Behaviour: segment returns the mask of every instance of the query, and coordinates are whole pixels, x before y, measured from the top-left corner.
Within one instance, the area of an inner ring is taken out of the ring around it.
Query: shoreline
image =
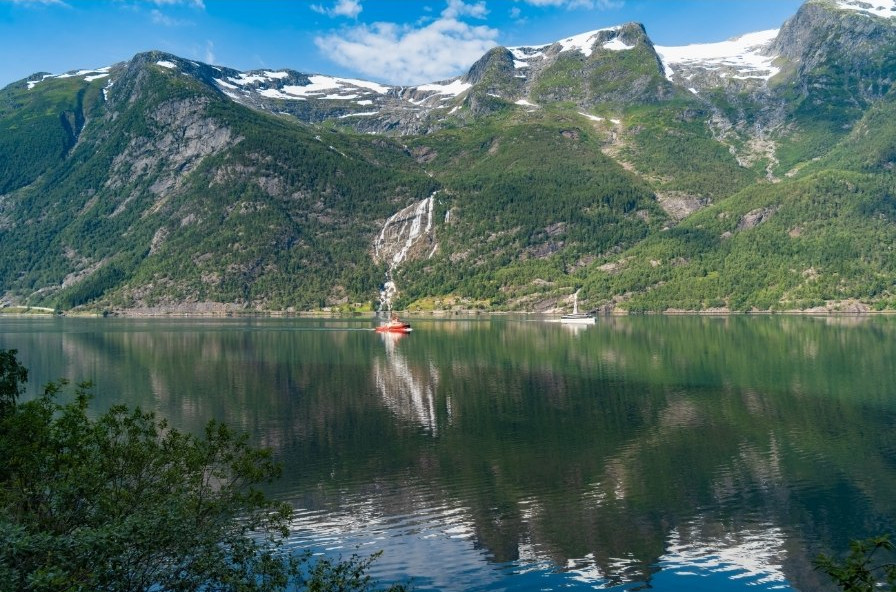
[[[58,317],[63,318],[182,319],[266,318],[325,319],[378,318],[386,314],[381,312],[353,312],[321,311],[290,312],[280,311],[162,311],[120,310],[112,312],[86,311],[59,311],[32,307],[28,309],[12,311],[0,308],[0,317],[38,318]],[[896,316],[896,310],[842,310],[812,309],[807,310],[763,311],[758,310],[744,311],[708,310],[698,311],[676,310],[635,312],[615,311],[595,314],[595,319],[645,316],[696,317],[777,316],[857,317],[886,316]],[[553,313],[518,311],[457,310],[443,310],[421,311],[403,310],[394,312],[403,317],[444,319],[462,317],[502,317],[515,316],[546,320],[559,319],[562,313]]]

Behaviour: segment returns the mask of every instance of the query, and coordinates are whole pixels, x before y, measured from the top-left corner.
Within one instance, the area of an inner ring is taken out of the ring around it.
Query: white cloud
[[[415,84],[445,79],[462,73],[486,52],[497,44],[498,31],[485,25],[474,26],[462,21],[462,17],[483,18],[487,13],[484,2],[466,4],[460,0],[448,0],[447,6],[436,20],[417,27],[386,22],[359,25],[342,32],[316,38],[315,43],[324,54],[337,63],[377,79],[397,84]]]
[[[130,10],[134,12],[141,12],[145,9],[150,10],[150,14],[164,14],[158,9],[169,9],[178,10],[182,7],[200,11],[204,11],[206,8],[204,0],[109,0],[115,5],[123,9]]]
[[[568,9],[586,9],[609,10],[622,8],[625,4],[624,0],[522,0],[523,2],[537,6],[543,6],[564,7]]]
[[[442,18],[457,19],[458,17],[469,16],[475,18],[485,18],[489,11],[487,9],[484,0],[474,4],[468,4],[460,0],[447,0],[448,6],[442,13]]]
[[[362,6],[358,0],[339,0],[332,10],[333,14],[340,16],[344,16],[355,19],[362,10]]]
[[[61,0],[0,0],[4,2],[10,2],[13,4],[24,6],[43,6],[52,5],[57,6],[70,7],[69,5]]]
[[[191,21],[182,20],[171,17],[163,13],[157,9],[153,9],[150,14],[151,14],[152,23],[169,27],[175,27],[191,25]]]
[[[362,12],[363,8],[359,0],[337,0],[331,8],[327,8],[321,5],[310,5],[311,9],[319,13],[334,17],[339,17],[356,18]]]
[[[216,58],[214,52],[214,44],[211,40],[207,40],[206,43],[205,54],[204,59],[205,63],[210,64],[215,64]]]
[[[150,0],[150,2],[158,6],[166,6],[183,5],[190,6],[204,11],[205,7],[204,0]]]

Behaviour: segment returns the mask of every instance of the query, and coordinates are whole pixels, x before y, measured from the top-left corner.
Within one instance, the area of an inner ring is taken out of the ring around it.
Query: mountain
[[[657,47],[637,22],[593,31],[545,45],[491,49],[461,77],[411,88],[288,70],[237,71],[151,51],[107,68],[56,75],[36,74],[0,92],[0,294],[3,302],[115,311],[363,310],[380,306],[548,311],[564,310],[578,288],[580,305],[603,310],[856,310],[896,308],[896,265],[891,254],[896,238],[896,119],[896,1],[809,0],[780,29],[743,35],[724,43]]]
[[[376,294],[384,271],[368,257],[369,238],[379,230],[377,223],[405,204],[433,193],[435,185],[394,141],[315,129],[238,105],[195,74],[205,68],[177,59],[184,70],[169,67],[173,57],[149,52],[99,74],[29,81],[3,90],[5,108],[0,119],[9,130],[25,129],[14,151],[39,154],[47,163],[44,168],[1,181],[12,191],[3,196],[0,212],[4,246],[0,272],[8,300],[25,297],[68,309],[98,300],[114,308],[238,309],[312,309],[339,302],[349,294]],[[43,136],[27,135],[28,128],[46,128]]]

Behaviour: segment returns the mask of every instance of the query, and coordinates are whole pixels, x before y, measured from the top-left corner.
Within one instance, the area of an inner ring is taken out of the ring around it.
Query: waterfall
[[[378,262],[387,262],[388,266],[380,296],[379,311],[390,310],[394,299],[398,292],[394,279],[394,272],[405,261],[432,257],[439,247],[435,242],[433,223],[433,215],[437,190],[427,198],[414,203],[398,211],[386,221],[373,246],[373,259]]]

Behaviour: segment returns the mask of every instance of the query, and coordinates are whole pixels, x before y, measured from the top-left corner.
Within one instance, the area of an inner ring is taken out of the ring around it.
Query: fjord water
[[[850,539],[894,531],[896,516],[896,317],[732,317],[602,317],[595,326],[570,327],[528,318],[414,319],[414,333],[405,337],[375,334],[371,319],[289,319],[159,320],[36,318],[0,318],[0,348],[15,348],[30,372],[29,394],[56,377],[93,381],[97,409],[119,402],[153,409],[183,429],[198,431],[209,417],[223,420],[250,433],[257,444],[272,447],[286,470],[270,492],[297,508],[291,545],[334,556],[385,552],[372,568],[376,578],[411,582],[419,590],[639,589],[646,584],[656,590],[822,590],[830,587],[810,562],[818,552],[845,552]]]

